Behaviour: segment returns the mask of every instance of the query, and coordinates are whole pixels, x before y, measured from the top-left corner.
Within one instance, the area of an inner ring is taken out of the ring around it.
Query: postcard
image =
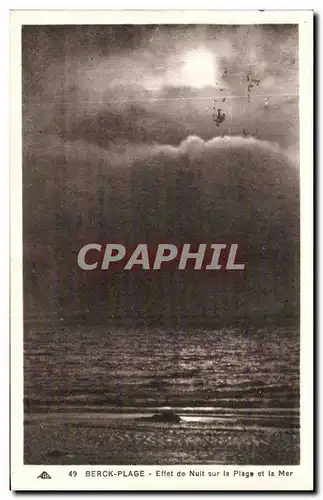
[[[18,491],[104,490],[109,491],[313,491],[313,11],[11,11],[11,342],[11,489]]]

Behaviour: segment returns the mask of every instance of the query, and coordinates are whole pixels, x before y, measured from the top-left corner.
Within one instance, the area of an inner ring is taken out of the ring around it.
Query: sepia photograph
[[[23,397],[23,465],[39,465],[40,482],[51,474],[50,466],[101,466],[169,466],[190,465],[190,476],[205,476],[201,466],[236,466],[232,476],[242,476],[241,466],[301,466],[301,350],[301,226],[300,25],[295,21],[243,23],[192,22],[88,23],[53,23],[48,13],[45,23],[21,23],[21,177]],[[122,476],[135,475],[130,467]]]

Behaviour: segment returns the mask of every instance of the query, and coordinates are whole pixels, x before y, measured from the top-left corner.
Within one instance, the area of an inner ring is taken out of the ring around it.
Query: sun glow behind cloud
[[[144,77],[142,84],[148,89],[152,91],[157,91],[165,85],[170,85],[176,87],[186,86],[195,89],[201,89],[207,86],[215,86],[220,79],[219,70],[216,63],[216,55],[208,49],[203,47],[198,48],[177,54],[176,57],[170,57],[166,66],[166,71],[162,76],[156,77],[149,76]]]
[[[183,57],[184,63],[181,69],[181,79],[184,84],[192,87],[201,88],[208,85],[216,85],[217,69],[214,55],[206,49],[201,48],[187,52]]]

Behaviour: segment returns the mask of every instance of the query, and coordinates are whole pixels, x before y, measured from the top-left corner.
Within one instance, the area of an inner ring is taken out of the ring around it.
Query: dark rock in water
[[[180,416],[178,415],[174,412],[170,410],[166,410],[148,417],[142,417],[138,420],[150,421],[154,422],[175,423],[179,423],[181,420]]]
[[[51,450],[53,451],[49,451],[47,455],[51,457],[61,457],[69,455],[67,454],[69,453],[64,451],[58,450]]]

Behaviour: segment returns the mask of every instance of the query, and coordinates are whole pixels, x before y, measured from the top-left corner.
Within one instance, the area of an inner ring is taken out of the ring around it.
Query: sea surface
[[[220,464],[239,465],[299,464],[299,332],[292,327],[239,328],[211,330],[193,328],[179,329],[150,327],[126,328],[108,326],[68,325],[51,326],[47,323],[25,324],[24,358],[25,408],[25,464]],[[145,418],[165,410],[170,409],[182,418],[178,423],[155,422]]]

